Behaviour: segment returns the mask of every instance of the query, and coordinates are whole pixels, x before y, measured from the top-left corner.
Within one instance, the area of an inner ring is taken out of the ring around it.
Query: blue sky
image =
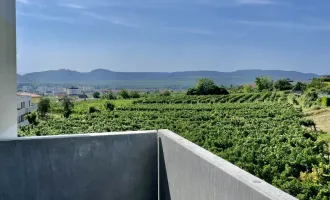
[[[233,71],[243,69],[273,69],[292,70],[322,74],[330,74],[330,1],[326,0],[17,0],[17,26],[18,72],[22,74],[29,72],[63,68],[81,71],[88,71],[98,68],[103,68],[115,71],[176,71],[199,70]]]

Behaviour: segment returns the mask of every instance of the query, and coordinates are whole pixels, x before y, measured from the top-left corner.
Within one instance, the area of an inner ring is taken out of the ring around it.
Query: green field
[[[46,120],[39,120],[38,124],[25,127],[20,130],[20,136],[69,134],[78,133],[93,133],[117,131],[163,129],[169,129],[179,134],[189,140],[214,153],[283,190],[301,199],[312,199],[317,200],[329,199],[330,167],[327,157],[328,150],[325,142],[318,138],[319,133],[300,125],[304,119],[301,110],[295,108],[289,101],[291,97],[286,93],[264,92],[266,93],[237,94],[222,96],[195,96],[177,95],[170,97],[155,96],[136,100],[114,100],[115,111],[107,111],[104,105],[108,100],[95,100],[75,103],[74,113],[67,119],[63,117],[61,104],[53,102],[51,112]],[[97,112],[89,113],[90,107],[96,108]]]

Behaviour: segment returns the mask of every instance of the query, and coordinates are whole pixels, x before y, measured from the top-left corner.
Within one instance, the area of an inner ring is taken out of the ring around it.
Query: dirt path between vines
[[[326,109],[310,111],[305,113],[306,114],[308,119],[313,119],[316,124],[317,129],[320,130],[321,130],[330,134],[330,109],[328,108]]]

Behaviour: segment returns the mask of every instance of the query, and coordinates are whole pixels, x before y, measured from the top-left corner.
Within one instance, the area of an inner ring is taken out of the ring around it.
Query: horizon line
[[[314,74],[320,76],[322,76],[326,74],[321,74],[310,72],[304,72],[292,70],[271,69],[242,69],[231,71],[226,71],[206,70],[193,70],[181,71],[177,71],[165,72],[167,71],[162,72],[144,71],[139,71],[141,72],[135,71],[113,71],[109,69],[102,68],[98,68],[88,71],[80,71],[62,68],[56,70],[55,69],[47,70],[43,71],[29,72],[22,74],[17,72],[17,75],[24,76],[28,74],[37,73],[47,72],[54,71],[69,71],[81,73],[90,73],[97,70],[105,70],[116,73],[168,73],[168,74],[172,73],[176,73],[195,72],[209,72],[228,73],[232,73],[242,71],[273,71],[292,72],[296,72],[306,74]]]

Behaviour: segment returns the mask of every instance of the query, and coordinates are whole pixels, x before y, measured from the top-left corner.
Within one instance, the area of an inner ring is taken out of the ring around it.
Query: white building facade
[[[28,125],[29,123],[25,118],[26,115],[38,109],[36,105],[32,105],[32,102],[31,97],[27,96],[18,96],[17,99],[17,123],[19,127]]]
[[[17,119],[16,104],[17,100],[16,93],[16,82],[17,77],[16,66],[16,15],[15,0],[0,0],[0,93],[1,91],[0,100],[0,138],[17,137]]]
[[[67,91],[67,95],[76,95],[81,94],[81,93],[78,87],[70,87],[72,88],[68,88]]]

